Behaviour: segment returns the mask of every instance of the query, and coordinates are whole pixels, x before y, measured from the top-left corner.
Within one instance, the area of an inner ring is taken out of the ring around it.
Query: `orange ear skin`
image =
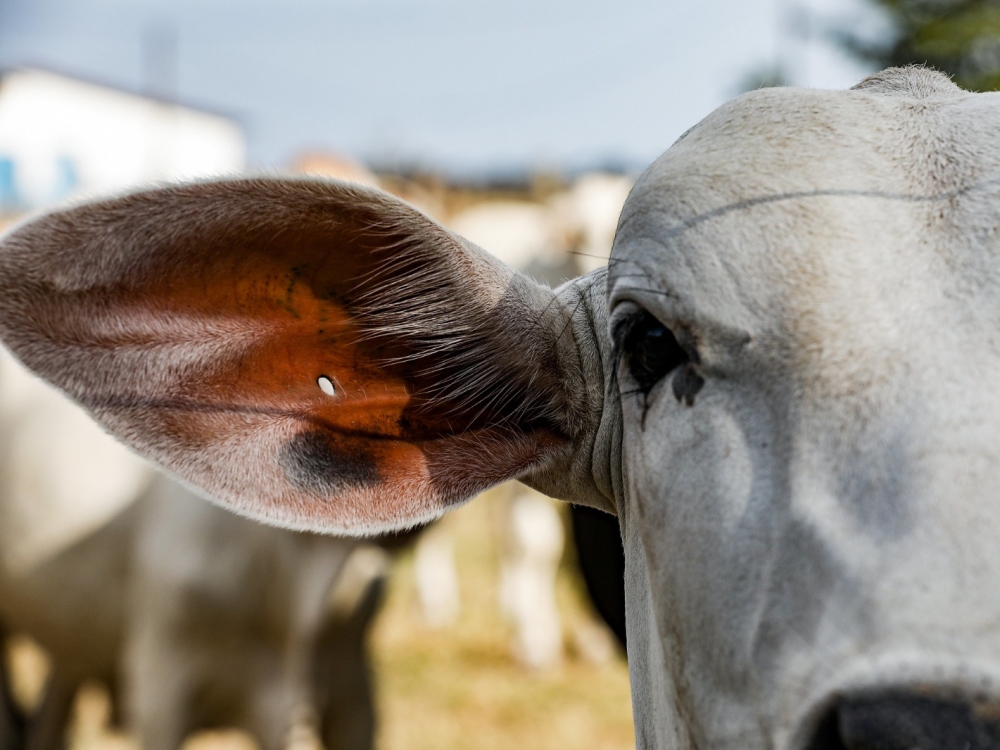
[[[207,183],[142,193],[50,215],[8,234],[0,247],[0,332],[15,354],[82,403],[116,435],[178,476],[242,513],[285,526],[350,533],[374,533],[421,523],[477,492],[547,461],[568,443],[537,397],[528,396],[531,374],[510,367],[511,353],[545,358],[505,332],[504,310],[524,304],[508,269],[398,201],[373,190],[328,183],[274,180]],[[333,384],[332,396],[320,387],[321,376]]]

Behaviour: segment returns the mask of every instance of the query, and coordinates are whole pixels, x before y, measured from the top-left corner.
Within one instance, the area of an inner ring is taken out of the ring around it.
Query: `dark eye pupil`
[[[642,318],[631,327],[625,342],[625,349],[630,372],[640,389],[648,391],[667,374],[690,360],[669,329],[648,313],[643,313]]]

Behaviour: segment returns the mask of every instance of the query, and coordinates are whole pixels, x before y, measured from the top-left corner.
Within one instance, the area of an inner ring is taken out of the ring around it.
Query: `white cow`
[[[515,625],[512,647],[514,655],[525,665],[536,668],[551,667],[562,659],[563,646],[562,624],[556,597],[556,578],[564,546],[564,531],[561,519],[548,498],[521,485],[516,485],[505,509],[504,550],[499,591],[502,610]]]
[[[562,263],[565,243],[549,209],[544,205],[522,201],[486,201],[461,211],[448,221],[449,228],[476,243],[490,242],[495,256],[513,268],[522,269],[532,266],[556,266]]]
[[[610,267],[550,292],[405,205],[377,191],[302,181],[242,180],[165,188],[51,214],[8,234],[0,251],[0,329],[19,357],[76,398],[123,440],[246,515],[292,527],[369,533],[426,521],[494,483],[517,475],[546,493],[617,512],[625,540],[629,651],[638,743],[641,748],[993,748],[1000,744],[1000,463],[1000,94],[968,94],[928,69],[888,70],[845,92],[767,88],[735,99],[695,126],[640,178],[622,212]]]
[[[173,750],[195,729],[228,726],[244,727],[266,748],[281,748],[294,728],[312,729],[329,750],[362,750],[371,746],[374,720],[364,638],[378,598],[381,571],[364,565],[377,553],[359,549],[358,540],[299,534],[261,526],[216,508],[170,480],[155,477],[154,468],[105,434],[78,406],[29,373],[0,348],[0,652],[5,631],[28,633],[44,645],[52,656],[53,668],[41,705],[26,723],[9,699],[0,653],[0,750],[17,750],[22,740],[30,750],[63,748],[73,698],[82,681],[99,678],[112,686],[114,709],[150,750]]]
[[[282,750],[296,731],[320,738],[326,750],[365,750],[373,746],[374,716],[364,638],[379,599],[380,572],[366,570],[369,555],[359,555],[352,540],[284,531],[249,522],[208,503],[172,481],[160,477],[146,495],[96,531],[15,577],[0,570],[0,620],[13,631],[32,634],[50,653],[53,665],[41,704],[27,721],[27,746],[31,750],[63,749],[73,698],[83,681],[99,679],[110,687],[116,722],[133,731],[147,750],[176,750],[193,731],[226,727],[245,729],[265,749]],[[352,578],[346,590],[340,582]]]
[[[11,676],[8,672],[8,665],[5,659],[0,659],[0,748],[9,749],[19,748],[22,744],[25,729],[23,716],[11,690]],[[6,635],[5,631],[0,628],[0,639],[5,639]]]
[[[553,197],[550,203],[550,211],[562,237],[569,237],[575,240],[573,248],[575,260],[583,272],[591,272],[607,265],[607,257],[613,242],[620,212],[634,183],[634,178],[621,175],[601,173],[590,173],[582,176],[573,183],[568,190]]]

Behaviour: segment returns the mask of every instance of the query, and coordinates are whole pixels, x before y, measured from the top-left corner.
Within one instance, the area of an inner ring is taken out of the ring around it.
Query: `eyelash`
[[[680,344],[672,332],[651,314],[643,310],[628,317],[615,331],[615,341],[614,360],[619,368],[623,363],[628,366],[631,377],[639,387],[637,391],[646,395],[660,381],[674,371],[690,362],[692,358]]]

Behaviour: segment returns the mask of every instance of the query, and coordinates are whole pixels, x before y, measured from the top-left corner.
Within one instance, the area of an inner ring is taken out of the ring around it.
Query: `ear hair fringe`
[[[523,343],[519,348],[506,328],[502,310],[487,308],[483,298],[490,295],[471,284],[467,275],[455,272],[467,262],[441,262],[442,256],[453,253],[459,261],[472,253],[456,237],[434,225],[431,237],[423,226],[417,229],[385,221],[364,228],[376,235],[405,237],[379,246],[375,252],[381,256],[377,264],[358,284],[359,291],[351,310],[360,324],[362,338],[374,341],[396,339],[403,333],[410,344],[408,352],[385,363],[412,365],[423,379],[434,384],[419,395],[423,408],[453,415],[463,413],[475,423],[486,418],[485,426],[514,428],[518,424],[540,421],[558,425],[562,405],[558,393],[537,393],[542,380],[538,359],[529,356]],[[544,314],[549,320],[533,320],[535,328],[552,340],[546,343],[548,364],[556,362],[555,348],[561,308],[551,304]],[[389,284],[369,284],[377,279],[392,279]]]

